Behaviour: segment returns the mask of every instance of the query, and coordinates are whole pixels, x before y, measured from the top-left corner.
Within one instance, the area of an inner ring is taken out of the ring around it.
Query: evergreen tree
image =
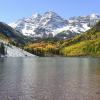
[[[5,47],[3,43],[1,43],[0,46],[0,54],[6,55],[5,54]]]

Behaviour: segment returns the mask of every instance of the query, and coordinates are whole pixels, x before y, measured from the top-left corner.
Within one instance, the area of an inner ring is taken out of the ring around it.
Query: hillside
[[[87,55],[96,56],[100,56],[100,22],[98,22],[97,25],[96,25],[91,29],[83,34],[79,35],[75,37],[64,41],[62,45],[60,47],[60,54],[64,56],[89,56]]]
[[[0,22],[0,39],[4,39],[10,42],[12,42],[22,44],[26,43],[28,41],[28,37],[23,36],[19,31],[17,31],[8,25],[2,22]]]
[[[11,45],[9,46],[5,46],[7,51],[6,57],[34,57],[36,56],[32,54],[21,49],[17,47]]]
[[[0,57],[3,57],[1,56],[6,57],[27,57],[25,56],[32,57],[36,55],[32,55],[32,54],[25,51],[19,48],[17,48],[19,47],[23,47],[21,46],[24,45],[28,40],[28,38],[24,36],[19,32],[14,29],[8,25],[2,22],[0,22]],[[15,46],[12,45],[16,45],[16,46]],[[15,47],[17,46],[19,46],[17,47]]]
[[[8,43],[10,42],[3,40],[5,39],[0,39],[0,57],[34,57],[36,56],[26,51],[24,51],[24,50],[10,44]]]

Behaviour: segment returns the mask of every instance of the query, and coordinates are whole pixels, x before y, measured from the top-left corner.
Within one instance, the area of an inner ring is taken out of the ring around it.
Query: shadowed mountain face
[[[26,41],[26,37],[24,36],[19,32],[14,29],[8,25],[2,22],[0,22],[0,34],[4,36],[9,39],[18,43],[25,43]]]

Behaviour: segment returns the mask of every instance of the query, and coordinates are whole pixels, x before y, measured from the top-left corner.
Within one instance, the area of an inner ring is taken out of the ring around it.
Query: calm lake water
[[[37,57],[35,58],[4,58],[0,59],[0,100],[100,100],[100,59],[98,58],[74,58],[54,57],[40,57],[42,58]]]

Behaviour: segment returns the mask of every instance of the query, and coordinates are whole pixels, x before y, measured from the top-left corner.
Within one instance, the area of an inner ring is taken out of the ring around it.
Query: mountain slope
[[[97,25],[96,25],[91,29],[85,33],[75,37],[71,39],[67,40],[64,41],[60,48],[60,54],[64,56],[85,56],[89,55],[96,56],[100,56],[100,22],[98,22]]]
[[[100,22],[98,22],[95,26],[86,32],[84,33],[71,38],[57,41],[52,41],[52,40],[50,41],[46,40],[48,41],[43,41],[35,43],[30,43],[25,46],[24,49],[30,52],[39,56],[53,56],[57,55],[64,56],[100,56]]]
[[[6,48],[7,52],[6,57],[34,57],[36,56],[32,54],[17,47],[10,45],[12,46],[6,46]]]
[[[13,41],[17,43],[25,43],[27,40],[28,39],[19,32],[14,29],[8,25],[2,22],[0,22],[0,39],[1,37],[6,39],[10,41]]]
[[[19,48],[12,45],[13,44],[17,43],[15,44],[19,45],[17,44],[24,44],[29,40],[19,32],[14,29],[6,24],[1,22],[0,23],[0,56],[13,57],[27,57],[25,56],[32,57],[36,55],[32,55],[32,54],[25,51]]]
[[[98,20],[100,20],[100,15],[94,14],[93,14],[86,16],[72,17],[67,20],[65,20],[65,19],[61,17],[57,14],[54,12],[50,11],[48,12],[47,12],[42,15],[38,14],[34,14],[30,17],[27,17],[19,20],[13,23],[9,24],[10,26],[14,28],[18,31],[20,31],[23,35],[27,36],[32,37],[35,39],[52,38],[63,39],[67,38],[72,37],[80,33],[84,32],[88,30],[95,25]]]
[[[10,44],[6,41],[2,39],[2,41],[0,38],[0,57],[34,57],[36,56],[23,50],[17,47]]]

